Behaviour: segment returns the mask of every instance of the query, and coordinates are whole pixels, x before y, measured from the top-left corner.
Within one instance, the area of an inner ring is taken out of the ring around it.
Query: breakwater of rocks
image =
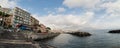
[[[77,32],[68,33],[70,34],[82,37],[90,36],[93,35],[87,32],[81,32],[77,31]]]
[[[120,30],[111,30],[107,33],[120,33]]]

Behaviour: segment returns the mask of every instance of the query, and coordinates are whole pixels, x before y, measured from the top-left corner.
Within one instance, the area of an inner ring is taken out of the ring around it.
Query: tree
[[[5,17],[9,17],[10,15],[4,12],[1,12],[0,10],[0,16]]]
[[[4,13],[5,18],[6,17],[9,17],[10,15],[6,13]]]
[[[8,25],[8,28],[12,28],[12,25]]]
[[[4,25],[4,17],[9,17],[10,15],[5,12],[3,12],[1,11],[2,7],[0,5],[0,14],[2,21],[0,24],[2,24],[3,27]]]
[[[9,17],[10,15],[6,13],[1,11],[2,7],[0,5],[0,16],[5,17]]]
[[[41,33],[41,29],[40,31],[39,29],[37,33]]]
[[[46,27],[46,32],[48,32],[52,29],[50,27]]]
[[[2,16],[2,12],[0,10],[0,16]]]
[[[49,27],[46,28],[49,30],[51,30],[51,28]]]

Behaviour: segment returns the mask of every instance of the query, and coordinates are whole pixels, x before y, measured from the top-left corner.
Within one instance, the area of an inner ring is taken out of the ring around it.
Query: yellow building
[[[39,30],[40,24],[39,26],[39,21],[35,18],[32,16],[30,16],[30,27],[31,27],[33,31],[39,33],[37,32],[42,32]]]
[[[39,21],[35,18],[32,16],[30,16],[30,25],[39,25]]]
[[[45,33],[46,31],[46,26],[42,24],[37,25],[39,24],[37,24],[35,25],[30,26],[32,27],[34,32],[41,33]]]
[[[46,26],[44,24],[40,24],[39,30],[40,28],[41,32],[46,32]]]

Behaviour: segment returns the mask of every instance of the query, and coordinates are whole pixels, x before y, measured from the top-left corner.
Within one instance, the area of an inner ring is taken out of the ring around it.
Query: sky
[[[52,28],[53,29],[71,30],[82,30],[99,29],[119,29],[120,27],[120,0],[0,0],[0,4],[2,7],[9,8],[19,7],[31,13],[32,17],[33,16],[41,22],[39,23],[41,23],[47,26]]]

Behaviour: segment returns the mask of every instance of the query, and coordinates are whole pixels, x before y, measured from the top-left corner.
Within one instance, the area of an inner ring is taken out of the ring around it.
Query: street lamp
[[[3,21],[2,16],[2,9],[0,5],[0,16],[1,16],[0,21],[1,27],[2,25],[2,19]]]
[[[2,24],[1,22],[3,28],[4,18],[3,20],[4,16],[3,18],[4,15],[2,10]]]

